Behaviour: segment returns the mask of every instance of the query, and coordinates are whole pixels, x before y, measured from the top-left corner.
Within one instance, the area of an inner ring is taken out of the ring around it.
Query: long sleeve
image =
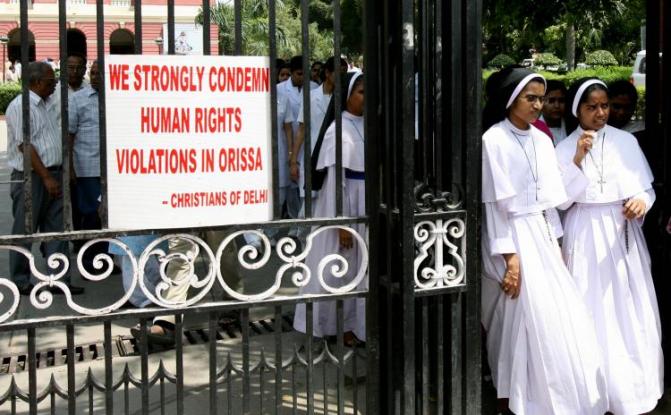
[[[484,204],[486,227],[486,232],[492,255],[499,255],[509,253],[516,253],[517,249],[514,242],[511,228],[507,213],[499,210],[496,203],[489,202]]]
[[[566,202],[558,206],[559,209],[564,210],[568,209],[577,199],[580,195],[587,187],[589,184],[589,179],[584,174],[581,169],[576,166],[572,161],[566,165],[560,165],[561,174],[566,194],[568,198]]]
[[[638,193],[638,194],[632,197],[632,199],[639,199],[644,202],[646,206],[646,210],[645,215],[637,219],[636,219],[640,225],[643,225],[644,219],[645,221],[645,216],[650,210],[656,199],[656,195],[653,189],[649,187],[646,191]]]
[[[651,188],[645,191],[638,194],[632,197],[632,199],[640,199],[644,201],[646,205],[646,215],[649,210],[650,210],[656,199],[656,195],[653,189]]]

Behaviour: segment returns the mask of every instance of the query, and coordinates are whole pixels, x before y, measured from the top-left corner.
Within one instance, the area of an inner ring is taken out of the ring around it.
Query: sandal
[[[355,334],[351,331],[349,331],[344,333],[343,340],[345,346],[348,347],[352,348],[361,346],[365,344],[365,343],[358,339]]]
[[[160,320],[158,320],[147,330],[147,341],[148,345],[174,346],[175,341],[175,327],[173,323]],[[132,336],[140,342],[141,337],[141,327],[138,325],[130,329]]]

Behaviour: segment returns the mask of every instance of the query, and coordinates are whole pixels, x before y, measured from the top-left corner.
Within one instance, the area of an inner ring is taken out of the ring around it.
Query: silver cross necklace
[[[602,143],[601,150],[601,163],[599,166],[596,162],[592,154],[591,150],[587,152],[589,156],[592,161],[599,176],[599,180],[597,182],[600,186],[601,193],[603,193],[603,185],[607,183],[604,178],[605,173],[604,168],[604,146],[606,135],[604,130],[601,145]]]
[[[534,160],[534,165],[533,167],[529,156],[519,136],[515,132],[511,130],[512,133],[523,151],[529,167],[535,186],[535,197],[538,202],[538,192],[540,191],[538,169],[537,155],[535,147],[535,143],[533,137],[529,136],[532,143],[533,148]]]

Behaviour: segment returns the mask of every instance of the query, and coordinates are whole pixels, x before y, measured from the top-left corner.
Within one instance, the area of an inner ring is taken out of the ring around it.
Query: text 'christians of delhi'
[[[240,93],[269,92],[270,69],[261,67],[212,67],[181,65],[121,65],[109,65],[110,88],[114,91],[175,92],[185,93],[207,91],[214,93],[228,92]],[[149,149],[129,148],[115,149],[117,173],[124,175],[135,175],[219,173],[263,171],[264,167],[263,152],[260,146],[236,146],[222,147],[216,146],[211,148],[153,148]],[[243,110],[237,106],[154,106],[146,105],[140,107],[138,117],[139,133],[143,135],[170,134],[240,134],[243,127]],[[256,189],[221,191],[203,191],[172,193],[162,204],[177,208],[193,208],[198,207],[248,205],[268,203],[269,193],[267,189]]]

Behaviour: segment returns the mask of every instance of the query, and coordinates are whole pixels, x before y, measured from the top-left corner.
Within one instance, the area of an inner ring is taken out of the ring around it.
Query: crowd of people
[[[5,72],[3,82],[20,82],[22,78],[22,65],[20,59],[15,59],[13,60],[9,60],[5,62],[4,70]],[[54,71],[57,78],[61,68],[61,64],[60,60],[55,60],[51,58],[46,58],[44,62],[50,65]],[[93,62],[94,61],[88,60],[85,65],[84,78],[87,82],[90,81],[90,73]]]
[[[654,409],[663,392],[663,362],[659,313],[652,279],[650,257],[642,229],[643,221],[655,201],[652,173],[641,147],[645,144],[643,125],[632,118],[637,102],[636,89],[625,81],[607,85],[596,77],[578,80],[568,89],[524,68],[510,67],[493,74],[486,84],[487,103],[484,115],[485,132],[482,138],[482,200],[484,204],[482,306],[488,359],[501,413],[532,414],[643,414]]]
[[[80,55],[71,55],[66,62],[69,109],[69,118],[67,138],[70,142],[70,171],[63,172],[63,162],[61,120],[61,87],[57,81],[52,63],[44,61],[30,63],[27,69],[30,104],[30,149],[32,216],[31,229],[26,229],[24,183],[22,94],[11,101],[6,111],[8,163],[11,169],[11,190],[13,221],[12,233],[17,234],[39,232],[61,232],[64,228],[62,184],[64,175],[71,185],[72,225],[75,230],[100,229],[101,223],[97,212],[100,195],[100,153],[98,105],[99,74],[96,61],[90,63],[90,83],[84,80],[87,64],[86,59]],[[30,293],[33,287],[28,259],[20,253],[10,252],[10,275],[22,295]],[[55,253],[66,253],[68,246],[66,241],[48,241],[43,244],[42,251],[45,256]],[[101,250],[101,243],[87,252],[82,262],[85,270],[92,270],[94,255]],[[83,288],[71,284],[67,273],[60,282],[69,286],[70,293],[74,295],[83,293]],[[30,250],[30,245],[26,243],[25,248]],[[54,292],[63,292],[55,287]]]
[[[310,143],[313,165],[307,168],[321,172],[326,182],[312,188],[313,217],[335,217],[335,139],[334,124],[335,110],[333,96],[335,70],[342,72],[343,162],[343,215],[357,217],[365,214],[363,150],[363,78],[360,70],[350,71],[345,59],[329,58],[324,63],[313,62],[309,77],[303,73],[303,56],[295,56],[288,61],[278,60],[276,65],[277,99],[277,115],[279,204],[284,218],[305,218],[305,172],[304,159],[305,135],[303,88],[309,85],[310,109]],[[350,270],[347,276],[335,277],[327,270],[324,280],[334,288],[352,281],[361,263],[352,235],[346,231],[328,230],[315,236],[306,263],[311,273],[310,281],[299,289],[302,294],[327,293],[317,278],[319,263],[327,254],[341,253],[349,262]],[[345,343],[353,346],[365,339],[363,299],[347,300],[344,309]],[[320,302],[315,308],[313,315],[314,337],[336,336],[335,302]],[[221,267],[225,282],[233,290],[240,292],[244,289],[237,261],[237,246],[233,240],[223,253]],[[163,346],[174,346],[174,319],[170,316],[156,318],[147,335],[150,343]],[[174,281],[182,280],[189,273],[189,264],[176,260],[170,262],[166,271],[167,276]],[[168,252],[194,256],[197,247],[188,241],[170,240]],[[188,293],[188,285],[169,286],[164,296],[167,300],[179,302],[186,300]],[[208,231],[203,236],[206,243],[215,249],[229,234],[224,231]],[[298,305],[293,323],[297,330],[304,333],[306,326],[304,306]],[[245,233],[246,242],[257,249],[263,249],[260,231]],[[295,226],[288,234],[305,244],[305,232]],[[227,313],[220,317],[222,324],[236,324],[236,313]],[[276,244],[277,229],[267,229],[265,234]],[[153,238],[149,237],[133,251],[141,252]],[[138,326],[130,330],[134,336],[139,337],[142,329]],[[149,284],[158,279],[157,270],[149,278]],[[366,229],[357,229],[363,236]],[[147,302],[138,294],[138,300]]]
[[[642,222],[655,201],[652,173],[645,156],[645,127],[632,117],[638,99],[635,88],[623,81],[608,85],[596,78],[584,78],[568,88],[521,67],[509,67],[491,75],[486,85],[487,100],[482,141],[482,201],[484,205],[482,307],[488,359],[501,410],[521,414],[639,414],[653,410],[664,389],[660,321]],[[364,74],[337,57],[312,64],[309,77],[304,75],[301,55],[276,64],[280,204],[285,218],[336,216],[336,142],[342,145],[342,214],[349,217],[365,216],[364,113]],[[70,171],[62,171],[61,90],[50,62],[32,62],[26,70],[30,91],[31,154],[33,223],[31,229],[25,229],[21,95],[12,101],[7,109],[8,163],[12,170],[13,234],[63,231],[62,175],[72,182],[72,222],[75,229],[100,229],[98,209],[101,202],[98,92],[101,82],[96,61],[90,63],[90,83],[84,79],[88,64],[84,56],[72,55],[67,59],[68,138],[71,144]],[[323,268],[323,282],[333,288],[351,283],[362,261],[351,232],[334,227],[314,235],[306,263],[312,278],[300,288],[301,295],[327,293],[316,274]],[[178,259],[170,261],[165,273],[174,282],[163,294],[164,300],[180,304],[188,298],[190,264],[182,259],[197,256],[197,246],[187,239],[170,239],[165,248]],[[365,340],[365,299],[350,299],[343,306],[345,342],[349,347]],[[335,302],[322,300],[313,307],[312,336],[325,337],[337,335]],[[228,288],[240,292],[242,288],[235,241],[221,254],[221,271]],[[10,252],[10,274],[23,296],[32,291],[29,262],[21,253]],[[151,344],[174,345],[174,317],[158,316],[147,332]],[[350,263],[346,275],[341,277],[321,264],[327,254],[340,254]],[[156,234],[122,238],[136,256],[157,238]],[[113,245],[109,250],[120,257],[125,289],[129,291],[133,277],[132,263]],[[109,249],[100,242],[83,254],[83,273],[91,271],[94,256]],[[296,305],[294,329],[308,335],[305,304]],[[199,235],[215,250],[228,235],[227,231],[208,231]],[[149,262],[145,270],[145,283],[151,289],[159,279],[159,262]],[[67,252],[66,241],[45,241],[42,253]],[[336,70],[341,73],[341,108],[336,109],[333,97]],[[140,308],[151,302],[138,288],[129,299],[132,305]],[[310,133],[307,137],[303,91],[309,86]],[[312,171],[313,195],[305,195],[305,167]],[[259,248],[260,231],[248,233],[246,242]],[[336,113],[342,113],[342,136],[335,137]],[[71,285],[66,277],[63,281],[74,295],[82,293],[84,288]],[[303,151],[311,151],[312,166],[303,166]],[[305,213],[305,197],[312,197],[312,212]],[[353,225],[361,236],[366,237],[365,225]],[[135,337],[142,333],[139,326],[130,330]],[[304,238],[299,229],[293,236]],[[359,288],[366,289],[366,278]]]
[[[71,222],[75,230],[101,229],[99,208],[102,201],[100,173],[99,98],[100,78],[96,61],[88,62],[83,55],[70,55],[63,69],[54,61],[31,62],[27,69],[30,99],[32,227],[25,230],[24,174],[21,94],[9,104],[6,114],[8,133],[8,159],[12,178],[13,234],[64,231],[63,178],[69,181],[72,212]],[[364,215],[363,116],[363,78],[360,69],[350,73],[346,60],[332,57],[325,62],[313,62],[309,76],[303,75],[303,57],[296,56],[287,62],[278,59],[276,79],[277,85],[279,201],[283,218],[305,218],[305,170],[303,154],[307,131],[304,124],[303,86],[310,87],[310,148],[314,169],[328,179],[313,188],[313,216],[335,217],[335,145],[333,92],[336,70],[342,73],[344,214],[348,216]],[[316,276],[319,262],[326,254],[339,252],[353,261],[350,268],[355,272],[360,262],[351,233],[336,230],[324,232],[313,239],[314,247],[306,261],[313,274],[309,284],[300,288],[303,293],[324,293]],[[168,278],[174,281],[161,295],[163,301],[181,303],[188,299],[190,264],[179,258],[194,258],[199,249],[192,241],[174,238],[163,244],[163,248],[178,258],[170,261],[165,271]],[[73,241],[74,252],[80,251],[82,274],[96,275],[93,260],[100,253],[111,252],[120,268],[124,290],[128,293],[133,285],[134,273],[133,264],[126,251],[117,245],[99,242],[83,248],[85,241]],[[220,267],[224,280],[230,289],[241,292],[243,288],[237,256],[238,248],[234,239],[222,253]],[[28,295],[34,288],[28,259],[20,252],[10,252],[10,275],[22,295]],[[360,316],[363,300],[353,300],[345,306],[347,343],[351,345],[365,338]],[[174,344],[174,317],[158,316],[148,331],[149,343],[167,346]],[[335,335],[335,322],[321,321],[329,315],[333,304],[324,303],[315,310],[315,336]],[[61,103],[64,98],[68,100],[67,140],[70,144],[69,171],[63,171]],[[147,234],[119,238],[137,257],[159,236]],[[160,264],[152,256],[145,266],[143,282],[152,293],[160,279]],[[207,231],[198,235],[215,250],[230,234],[226,231]],[[42,253],[46,257],[54,253],[69,253],[68,241],[48,241],[43,244]],[[129,297],[128,306],[143,307],[153,303],[137,285]],[[56,74],[57,69],[67,70],[67,98],[62,97]],[[69,270],[60,281],[74,295],[84,293],[84,288],[70,284]],[[247,242],[260,250],[260,231],[246,233]],[[327,284],[340,287],[354,277],[337,278],[326,274]],[[305,318],[299,306],[296,322],[297,329],[304,331]],[[289,234],[305,243],[305,232],[296,226]],[[223,315],[224,323],[235,323],[236,316]],[[57,294],[64,293],[58,286],[46,288]],[[135,326],[130,333],[139,337],[141,328]],[[268,229],[268,236],[275,242],[275,233]],[[358,229],[363,236],[366,229]],[[30,251],[30,243],[23,246]]]

